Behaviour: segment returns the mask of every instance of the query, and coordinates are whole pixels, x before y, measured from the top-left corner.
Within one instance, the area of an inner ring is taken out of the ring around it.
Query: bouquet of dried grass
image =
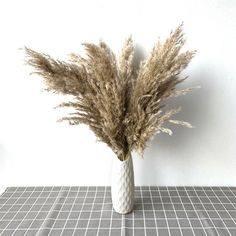
[[[123,160],[127,159],[132,150],[143,153],[147,143],[156,133],[163,132],[171,135],[173,131],[163,126],[165,122],[169,122],[187,127],[192,127],[189,123],[182,121],[171,119],[173,115],[179,112],[181,108],[166,110],[165,107],[168,98],[184,95],[193,89],[191,88],[177,90],[176,86],[187,78],[179,78],[180,73],[184,70],[195,54],[195,51],[180,52],[185,42],[183,36],[182,25],[180,25],[169,37],[163,44],[157,42],[149,56],[146,60],[140,63],[139,69],[134,70],[134,46],[131,37],[126,41],[119,57],[117,58],[107,45],[102,41],[98,45],[85,43],[84,45],[87,55],[86,59],[76,54],[71,54],[69,62],[56,60],[47,55],[39,53],[28,48],[25,48],[27,56],[27,63],[31,65],[37,70],[34,72],[43,77],[45,83],[48,90],[67,95],[72,95],[73,99],[69,102],[62,103],[58,107],[69,107],[74,109],[74,112],[63,118],[59,121],[68,121],[70,125],[84,124],[88,125],[95,134],[99,140],[107,144],[116,154],[119,159]]]

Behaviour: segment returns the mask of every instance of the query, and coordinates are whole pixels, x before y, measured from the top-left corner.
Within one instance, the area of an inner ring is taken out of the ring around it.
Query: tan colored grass
[[[77,125],[82,123],[88,125],[95,134],[99,140],[107,144],[116,154],[120,160],[125,160],[133,150],[137,151],[142,154],[148,142],[156,133],[163,132],[171,135],[173,131],[162,126],[168,121],[173,124],[185,126],[189,128],[192,127],[189,123],[182,121],[172,120],[172,116],[179,112],[180,108],[168,110],[165,109],[167,99],[187,94],[192,88],[177,90],[176,86],[185,80],[179,77],[180,73],[185,69],[195,54],[195,51],[190,51],[182,52],[181,50],[185,43],[181,24],[175,31],[171,33],[164,43],[157,42],[149,56],[146,60],[140,63],[139,69],[134,70],[134,45],[131,37],[127,39],[118,58],[114,54],[107,45],[103,42],[97,45],[93,44],[83,44],[87,54],[88,55],[84,58],[76,54],[71,54],[69,62],[56,60],[47,55],[40,53],[26,47],[27,63],[31,65],[35,68],[35,72],[41,76],[44,80],[47,90],[52,91],[66,95],[72,95],[74,100],[60,104],[59,107],[71,107],[75,111],[59,121],[67,121],[72,125]]]

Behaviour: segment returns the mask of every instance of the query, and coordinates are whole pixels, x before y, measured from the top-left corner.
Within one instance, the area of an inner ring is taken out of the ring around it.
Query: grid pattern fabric
[[[207,235],[212,236],[217,235],[230,236],[236,236],[236,187],[161,187],[151,186],[135,187],[135,208],[133,212],[126,215],[117,214],[112,207],[110,187],[83,186],[79,187],[9,187],[0,197],[0,236],[27,236],[32,235],[42,236],[46,235],[55,236],[133,236],[202,236]]]

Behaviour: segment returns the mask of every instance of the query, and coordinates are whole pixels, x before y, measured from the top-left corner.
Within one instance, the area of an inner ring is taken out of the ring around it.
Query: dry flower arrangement
[[[67,121],[72,125],[77,125],[82,123],[88,125],[95,134],[99,140],[107,144],[115,153],[120,160],[126,160],[130,155],[131,151],[135,150],[142,154],[145,148],[147,143],[156,133],[163,132],[171,135],[173,131],[162,126],[167,122],[191,128],[192,126],[187,122],[172,119],[172,116],[179,112],[180,108],[166,110],[166,104],[169,98],[184,95],[193,89],[191,88],[179,90],[175,87],[186,79],[179,78],[180,73],[185,69],[195,54],[195,51],[190,51],[182,52],[181,50],[186,41],[183,36],[182,24],[175,31],[171,32],[169,38],[163,43],[157,42],[147,59],[141,63],[138,69],[134,70],[134,45],[131,37],[126,41],[119,57],[117,58],[107,45],[102,41],[98,45],[86,43],[84,45],[88,57],[82,57],[76,54],[70,54],[70,62],[56,60],[47,55],[40,53],[26,47],[27,63],[35,68],[35,72],[43,77],[47,90],[52,91],[66,95],[72,95],[73,99],[69,102],[62,103],[58,107],[69,107],[74,109],[74,112],[63,118],[59,121]]]

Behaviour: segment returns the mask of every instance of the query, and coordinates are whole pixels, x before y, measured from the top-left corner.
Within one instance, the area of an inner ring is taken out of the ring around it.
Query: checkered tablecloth
[[[71,236],[154,236],[158,235],[163,236],[167,235],[174,236],[178,236],[227,235],[236,236],[236,187],[157,187],[153,186],[147,187],[135,187],[135,208],[132,213],[125,215],[121,215],[114,212],[112,207],[110,187],[90,187],[9,187],[0,197],[0,235],[18,236],[23,235],[36,235],[41,236],[46,235]]]

